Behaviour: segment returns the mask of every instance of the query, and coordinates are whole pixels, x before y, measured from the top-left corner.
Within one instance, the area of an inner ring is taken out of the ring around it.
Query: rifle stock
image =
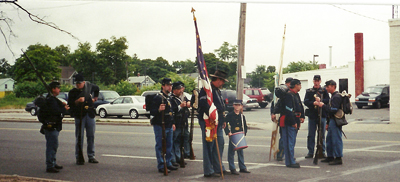
[[[195,98],[192,109],[191,114],[191,118],[190,135],[189,141],[190,145],[190,160],[195,160],[195,157],[192,143],[193,141],[193,137],[194,121],[194,111],[195,107],[197,110],[198,102],[198,94],[197,90],[193,90],[193,94]]]
[[[168,172],[166,160],[166,138],[165,127],[165,123],[164,118],[165,110],[163,110],[162,113],[162,155],[164,163],[164,175],[167,176],[168,174]],[[162,104],[164,104],[164,99],[162,96]]]
[[[181,154],[180,161],[180,166],[181,168],[185,168],[184,155],[184,138],[185,124],[184,117],[186,109],[184,109],[182,110],[181,125],[182,129],[181,130],[181,135],[180,152],[180,156]]]

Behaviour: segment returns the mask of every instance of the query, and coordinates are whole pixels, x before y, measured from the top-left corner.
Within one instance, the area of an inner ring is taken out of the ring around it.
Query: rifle
[[[184,118],[186,111],[187,107],[186,107],[182,110],[181,123],[181,127],[182,127],[181,131],[181,135],[180,152],[180,156],[181,154],[180,161],[180,166],[181,168],[185,168],[184,155],[184,139],[185,123]]]
[[[166,138],[165,127],[165,123],[164,118],[165,110],[163,110],[162,113],[162,155],[164,163],[164,175],[167,176],[168,174],[168,172],[166,160]],[[162,104],[164,104],[164,99],[162,95]]]
[[[49,95],[52,96],[53,96],[53,95],[50,88],[46,83],[39,72],[38,71],[30,59],[25,52],[21,49],[21,50],[23,53],[23,54],[27,59],[29,63],[30,63],[34,70],[37,76],[42,83],[46,89]]]
[[[317,126],[318,133],[317,136],[317,149],[314,158],[313,162],[315,165],[318,164],[318,160],[319,158],[323,158],[322,140],[322,130],[321,126],[322,116],[322,108],[318,106],[317,105],[318,109],[318,114],[319,114]],[[320,93],[321,98],[321,102],[323,99],[323,93]]]
[[[194,109],[197,109],[198,107],[198,94],[197,90],[193,90],[193,93],[195,98],[192,109],[191,114],[191,118],[190,135],[189,139],[190,147],[190,160],[195,160],[195,157],[192,143],[193,141],[193,136],[194,120]]]

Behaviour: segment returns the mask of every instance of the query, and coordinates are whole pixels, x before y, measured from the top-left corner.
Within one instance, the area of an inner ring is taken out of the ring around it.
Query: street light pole
[[[313,55],[313,64],[315,64],[315,57],[319,57],[319,55]]]

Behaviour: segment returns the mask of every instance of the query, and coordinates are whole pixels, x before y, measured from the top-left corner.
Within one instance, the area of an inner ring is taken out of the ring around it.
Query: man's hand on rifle
[[[225,129],[226,125],[226,122],[223,122],[222,128]]]
[[[293,125],[291,126],[297,129],[297,123]]]
[[[300,122],[303,123],[304,123],[304,118],[300,118]]]
[[[182,101],[180,105],[181,108],[186,107],[187,107],[186,101]]]
[[[172,126],[173,131],[175,131],[176,127],[174,123]]]
[[[78,97],[80,98],[75,101],[76,104],[81,103],[85,101],[85,97]]]
[[[323,102],[319,102],[318,106],[321,107],[323,107],[324,103]]]
[[[274,121],[276,120],[276,115],[275,114],[271,114],[271,120]]]
[[[191,106],[191,102],[189,101],[186,102],[186,107],[190,108]]]
[[[160,104],[159,108],[159,112],[166,110],[165,109],[165,104]]]
[[[98,97],[95,97],[91,100],[94,102],[98,100]]]
[[[229,138],[232,134],[230,131],[228,134]]]
[[[328,126],[330,125],[326,124],[325,129],[328,130]]]
[[[69,105],[65,104],[64,105],[65,109],[68,110],[70,109]]]

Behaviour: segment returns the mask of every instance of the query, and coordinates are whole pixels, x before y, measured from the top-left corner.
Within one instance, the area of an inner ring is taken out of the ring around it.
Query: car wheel
[[[138,117],[139,116],[137,111],[135,110],[131,110],[129,114],[132,119],[137,119]]]
[[[36,114],[36,109],[35,108],[31,108],[30,112],[31,116],[35,116]]]
[[[105,109],[100,109],[99,114],[100,117],[102,118],[106,118],[107,117],[107,113]]]
[[[377,101],[376,105],[374,106],[378,109],[382,108],[380,107],[382,106],[380,101]]]
[[[121,115],[116,116],[119,118],[120,118],[124,117]]]
[[[358,109],[362,109],[363,106],[357,106]]]

